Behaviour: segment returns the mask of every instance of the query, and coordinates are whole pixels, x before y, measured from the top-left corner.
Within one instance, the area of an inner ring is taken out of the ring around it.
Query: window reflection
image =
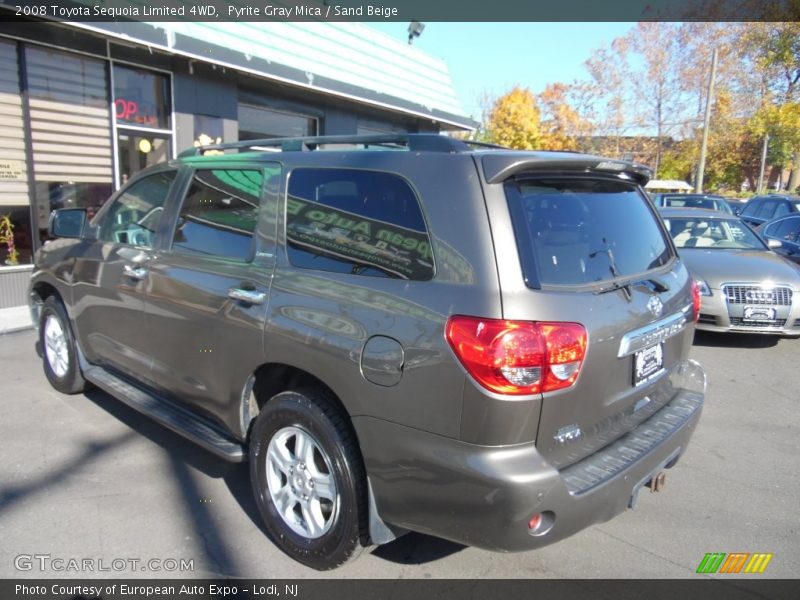
[[[252,240],[257,222],[259,201],[264,175],[258,170],[215,169],[197,171],[182,207],[173,242],[173,250],[193,254],[224,257],[247,261],[251,256]]]

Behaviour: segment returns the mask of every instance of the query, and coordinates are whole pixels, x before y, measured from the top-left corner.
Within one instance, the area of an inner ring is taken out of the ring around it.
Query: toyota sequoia
[[[248,461],[255,501],[272,540],[287,554],[316,569],[335,568],[371,544],[386,544],[409,530],[491,550],[520,551],[542,547],[633,507],[643,487],[655,492],[686,449],[703,407],[706,383],[702,367],[688,359],[700,303],[699,291],[643,188],[651,172],[642,165],[575,153],[516,151],[425,134],[256,140],[193,149],[133,177],[89,221],[84,209],[55,210],[49,223],[52,240],[38,251],[29,291],[46,379],[62,393],[80,393],[92,384],[227,461]]]

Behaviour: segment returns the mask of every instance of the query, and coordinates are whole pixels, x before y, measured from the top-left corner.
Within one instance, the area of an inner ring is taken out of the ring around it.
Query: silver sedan
[[[701,291],[701,308],[697,329],[722,332],[729,331],[780,335],[800,337],[800,268],[772,251],[766,243],[737,217],[720,212],[704,210],[661,208],[661,215],[680,255],[695,278]]]

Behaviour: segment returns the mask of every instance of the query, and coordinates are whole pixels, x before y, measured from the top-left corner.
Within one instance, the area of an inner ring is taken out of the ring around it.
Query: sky
[[[480,98],[485,90],[495,97],[508,91],[515,85],[529,87],[534,94],[541,92],[548,83],[565,82],[588,78],[588,73],[583,65],[595,49],[610,44],[613,39],[623,35],[635,26],[633,22],[615,23],[453,23],[431,22],[425,24],[425,31],[413,42],[415,46],[433,56],[443,59],[448,65],[455,90],[467,114],[479,121],[481,114]],[[370,23],[370,25],[396,38],[407,40],[407,23]]]

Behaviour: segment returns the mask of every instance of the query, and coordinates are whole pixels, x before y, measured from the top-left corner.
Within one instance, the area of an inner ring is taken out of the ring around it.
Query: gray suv
[[[290,556],[318,570],[338,566],[369,544],[386,544],[409,529],[492,550],[519,551],[547,545],[632,507],[643,486],[657,492],[685,449],[700,416],[705,394],[705,372],[688,357],[699,307],[699,293],[642,187],[650,176],[646,167],[580,154],[514,151],[480,146],[434,134],[258,140],[193,150],[133,178],[88,223],[81,209],[55,211],[50,227],[55,239],[39,250],[29,293],[46,377],[58,391],[79,394],[91,383],[226,460],[248,460],[256,502],[273,541]]]

